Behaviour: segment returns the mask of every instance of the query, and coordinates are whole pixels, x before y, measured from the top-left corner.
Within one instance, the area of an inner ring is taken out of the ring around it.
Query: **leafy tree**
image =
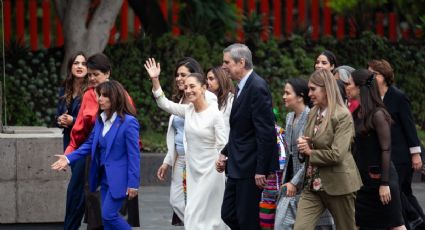
[[[378,11],[383,12],[388,12],[392,11],[397,12],[399,16],[403,19],[409,24],[411,28],[419,27],[425,30],[425,1],[409,0],[332,0],[329,4],[332,9],[336,12],[340,14],[346,15],[355,19],[357,26],[359,30],[363,31],[369,29],[370,23],[374,21],[374,13]]]

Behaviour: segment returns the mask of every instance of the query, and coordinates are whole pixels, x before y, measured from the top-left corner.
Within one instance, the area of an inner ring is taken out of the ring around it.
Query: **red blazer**
[[[98,103],[96,94],[94,88],[90,86],[84,94],[82,100],[79,112],[73,127],[70,134],[70,142],[66,149],[64,154],[66,155],[77,149],[89,136],[94,126],[97,117],[98,109]]]

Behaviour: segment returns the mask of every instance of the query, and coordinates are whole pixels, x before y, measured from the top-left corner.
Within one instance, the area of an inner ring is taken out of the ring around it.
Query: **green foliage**
[[[151,152],[164,153],[167,151],[166,144],[165,132],[161,132],[152,130],[146,130],[145,132],[141,132],[141,137],[143,144],[143,150],[146,152]]]
[[[62,53],[56,50],[44,50],[32,53],[26,48],[20,47],[17,42],[11,45],[12,49],[7,50],[6,55],[6,86],[5,95],[7,102],[7,120],[9,125],[44,125],[49,126],[53,125],[54,116],[56,112],[56,107],[58,92],[58,87],[61,81],[59,74],[62,56]]]
[[[122,83],[126,88],[136,104],[138,111],[138,117],[144,130],[164,131],[168,124],[168,120],[169,115],[158,108],[152,96],[151,89],[152,85],[146,72],[143,65],[145,61],[148,57],[152,57],[161,63],[161,72],[160,81],[167,96],[171,98],[172,84],[174,80],[174,71],[175,65],[179,59],[186,56],[190,56],[202,63],[204,70],[221,63],[221,48],[215,44],[211,45],[204,36],[182,36],[176,38],[168,34],[154,41],[147,37],[143,37],[133,43],[126,44],[108,47],[105,52],[113,61],[114,65],[111,77]]]
[[[357,68],[366,67],[367,61],[374,59],[386,59],[394,66],[397,87],[401,88],[411,99],[413,112],[418,125],[425,131],[425,95],[423,91],[425,87],[424,77],[425,69],[425,49],[422,44],[390,43],[385,38],[381,38],[370,33],[364,33],[359,39],[347,39],[341,42],[329,37],[314,43],[299,36],[295,36],[289,41],[278,41],[272,39],[266,42],[253,42],[249,45],[253,53],[255,69],[269,84],[272,93],[274,106],[279,124],[283,125],[286,112],[282,100],[283,87],[286,80],[293,77],[302,77],[307,78],[313,71],[314,62],[317,55],[325,49],[332,50],[336,55],[340,64],[345,64]],[[221,64],[222,56],[222,51],[226,44],[219,42],[210,42],[203,36],[198,35],[174,37],[168,34],[156,40],[146,37],[124,44],[108,47],[105,52],[113,62],[112,78],[121,82],[126,88],[136,104],[138,111],[138,116],[142,129],[142,136],[146,151],[164,151],[165,134],[169,115],[158,108],[152,96],[151,89],[152,85],[143,66],[144,61],[149,57],[153,57],[161,63],[161,83],[167,96],[171,96],[174,69],[176,61],[185,56],[192,56],[202,64],[204,69]],[[9,125],[51,125],[57,101],[57,93],[60,80],[58,76],[62,53],[56,50],[42,51],[34,53],[30,52],[25,48],[16,48],[9,51],[7,58],[7,84],[8,117]]]
[[[397,12],[401,19],[406,21],[412,28],[416,28],[414,27],[425,29],[425,1],[409,0],[396,0],[392,1],[384,0],[333,0],[328,4],[336,13],[355,18],[358,24],[357,25],[360,29],[360,31],[364,31],[370,24],[374,20],[374,16],[373,12],[379,11],[382,12],[394,11]]]
[[[237,10],[235,4],[224,1],[208,0],[188,0],[186,1],[182,1],[182,9],[180,13],[180,24],[184,34],[200,34],[205,35],[208,40],[212,42],[218,41],[223,39],[228,31],[234,31],[237,26]]]
[[[334,1],[330,1],[329,5],[335,12],[340,13],[345,13],[349,11],[351,11],[362,5],[366,8],[370,8],[380,6],[381,6],[389,1],[387,0],[361,0],[363,1],[357,0],[332,0]]]
[[[418,136],[423,146],[425,145],[425,131],[423,130],[418,129]]]

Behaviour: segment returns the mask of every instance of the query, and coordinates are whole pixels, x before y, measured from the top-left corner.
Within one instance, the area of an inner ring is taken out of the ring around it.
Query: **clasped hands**
[[[57,118],[57,122],[58,126],[62,127],[67,128],[71,126],[73,122],[73,117],[70,115],[65,113],[61,115]]]
[[[220,153],[218,158],[215,163],[216,169],[219,173],[221,173],[225,170],[226,164],[228,157],[223,154]],[[262,189],[266,186],[266,176],[261,174],[255,174],[255,182],[257,186],[258,187]]]
[[[310,156],[312,152],[311,145],[311,139],[310,137],[302,136],[297,139],[297,146],[300,153],[306,156]]]
[[[226,162],[228,158],[223,154],[220,153],[218,158],[215,163],[216,167],[216,170],[220,173],[221,173],[225,170]]]

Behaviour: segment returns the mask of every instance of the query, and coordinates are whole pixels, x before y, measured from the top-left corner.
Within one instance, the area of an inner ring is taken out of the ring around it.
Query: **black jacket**
[[[391,127],[391,137],[392,143],[391,147],[392,152],[391,157],[394,164],[411,164],[411,154],[409,148],[413,147],[420,146],[420,142],[418,138],[414,120],[413,116],[411,111],[410,102],[406,95],[400,90],[393,86],[390,86],[387,91],[384,97],[383,101],[394,122]]]
[[[266,82],[254,72],[252,72],[245,84],[239,96],[234,100],[229,121],[230,127],[229,142],[221,152],[228,157],[226,168],[227,174],[230,178],[240,179],[249,178],[253,178],[255,174],[261,174],[266,175],[270,172],[273,172],[279,168],[278,161],[278,155],[275,128],[275,120],[272,108],[272,99],[270,91]]]

